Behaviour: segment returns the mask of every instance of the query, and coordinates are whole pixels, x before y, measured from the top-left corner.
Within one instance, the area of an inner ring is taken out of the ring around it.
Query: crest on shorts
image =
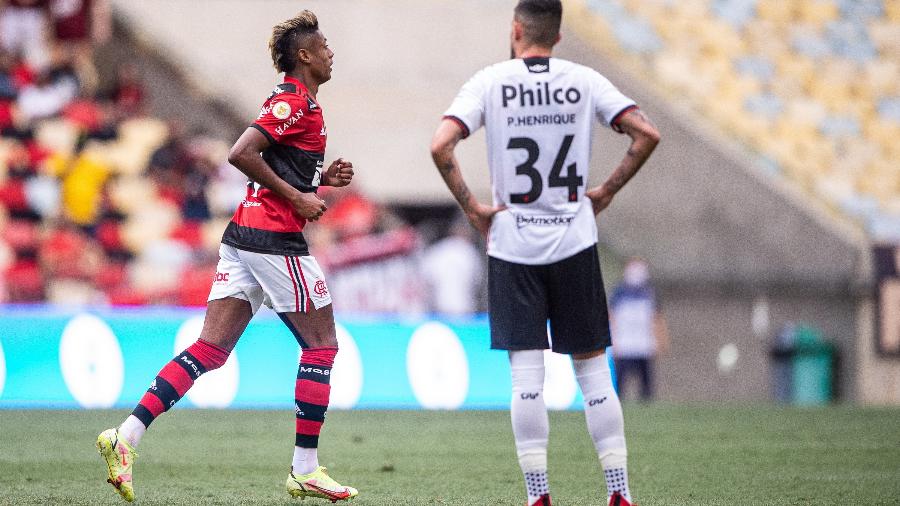
[[[280,101],[273,104],[272,109],[272,113],[275,118],[280,119],[284,119],[288,118],[291,114],[291,108],[288,102]]]
[[[320,297],[327,295],[328,291],[325,282],[322,280],[317,280],[314,285],[314,292]]]

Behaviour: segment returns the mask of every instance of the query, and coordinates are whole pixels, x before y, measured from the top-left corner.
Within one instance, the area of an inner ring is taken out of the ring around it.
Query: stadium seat
[[[891,22],[896,23],[900,23],[900,2],[893,1],[889,1],[884,5],[885,13],[886,18]]]
[[[221,243],[222,234],[231,218],[221,218],[207,221],[202,224],[201,237],[203,248],[208,251],[216,251]]]
[[[125,214],[130,214],[145,206],[150,205],[155,196],[155,188],[148,180],[134,175],[130,175],[117,178],[111,182],[109,189],[110,199],[114,209]]]
[[[127,144],[138,145],[149,147],[153,147],[161,145],[168,136],[168,126],[162,121],[156,118],[144,117],[127,119],[119,127],[119,138]]]
[[[797,2],[797,15],[798,21],[821,27],[827,23],[839,19],[840,12],[837,4],[829,0],[809,0],[807,1]]]
[[[135,263],[131,266],[130,279],[133,286],[141,292],[147,294],[174,293],[181,280],[182,273],[191,261],[191,249],[182,242],[161,238],[147,242],[142,249],[141,253]]]
[[[57,153],[64,155],[70,155],[74,150],[79,134],[78,128],[73,124],[65,120],[59,119],[53,119],[41,122],[35,130],[35,138],[40,144]]]
[[[141,253],[150,245],[168,237],[175,228],[179,225],[181,220],[179,211],[174,205],[159,200],[155,200],[132,211],[122,228],[122,240],[126,247],[134,253]]]

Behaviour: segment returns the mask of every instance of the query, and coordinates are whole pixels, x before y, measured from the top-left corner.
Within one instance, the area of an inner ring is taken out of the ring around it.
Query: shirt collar
[[[299,93],[301,90],[304,94],[308,94],[308,90],[306,86],[302,82],[295,78],[289,76],[285,76],[283,83],[290,83],[296,85]]]

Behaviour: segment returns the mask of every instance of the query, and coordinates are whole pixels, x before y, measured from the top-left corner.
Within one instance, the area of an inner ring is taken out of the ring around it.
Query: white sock
[[[140,443],[142,437],[146,431],[147,427],[139,419],[133,415],[129,415],[127,419],[122,424],[118,429],[119,435],[125,439],[132,447],[136,448]]]
[[[295,475],[306,474],[313,472],[318,467],[317,448],[306,448],[295,446],[292,463],[292,471]]]
[[[618,491],[626,500],[631,501],[630,493],[628,488],[627,469],[625,465],[623,465],[619,468],[614,468],[604,469],[604,474],[607,486],[607,496],[610,497],[614,492]]]
[[[543,350],[528,350],[509,352],[512,378],[511,421],[519,463],[525,479],[528,504],[532,504],[545,494],[549,494],[549,486],[547,480],[547,448],[549,432],[549,420],[543,396],[544,374]]]
[[[624,432],[624,421],[620,401],[613,387],[610,368],[605,354],[598,357],[582,360],[573,360],[574,370],[584,398],[585,417],[590,435],[594,443],[606,480],[608,496],[619,491],[626,500],[631,500],[627,477],[627,453]]]
[[[525,472],[524,475],[525,479],[527,496],[529,505],[534,504],[541,496],[549,494],[549,485],[547,471],[541,472]]]

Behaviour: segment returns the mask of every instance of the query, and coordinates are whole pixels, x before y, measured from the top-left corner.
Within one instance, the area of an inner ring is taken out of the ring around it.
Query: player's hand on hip
[[[587,191],[586,194],[591,201],[594,214],[596,215],[608,207],[613,199],[614,193],[608,190],[605,184]]]
[[[326,185],[334,187],[342,187],[350,184],[354,174],[353,166],[352,162],[347,161],[342,158],[339,158],[332,162],[324,174],[324,181]]]
[[[306,220],[315,221],[321,217],[327,209],[325,202],[313,193],[308,193],[298,192],[297,196],[292,199],[291,203],[296,213]]]
[[[487,236],[489,230],[494,216],[497,213],[506,209],[506,205],[502,205],[494,207],[476,202],[473,207],[465,213],[471,225],[484,236]]]

